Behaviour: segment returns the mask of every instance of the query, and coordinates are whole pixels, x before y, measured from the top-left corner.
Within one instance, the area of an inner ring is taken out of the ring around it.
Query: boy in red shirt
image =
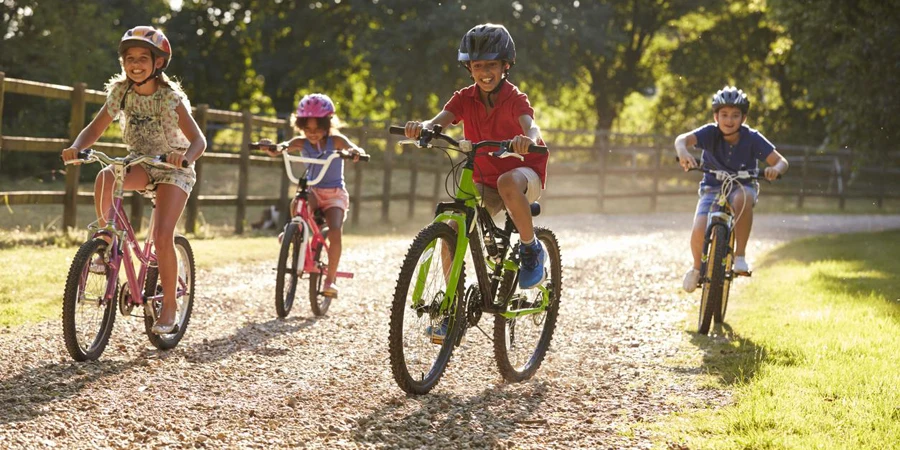
[[[511,149],[524,156],[524,161],[514,158],[481,157],[476,159],[473,176],[482,198],[484,207],[493,215],[506,208],[521,237],[519,285],[522,289],[535,288],[547,278],[544,266],[546,254],[534,234],[530,205],[540,197],[545,185],[548,154],[528,154],[529,145],[543,145],[540,130],[533,120],[534,112],[526,95],[508,81],[508,71],[515,62],[515,45],[505,26],[488,23],[476,26],[465,34],[459,46],[458,60],[469,72],[474,81],[473,85],[455,92],[442,111],[429,121],[421,122],[411,121],[406,124],[405,135],[416,140],[423,128],[431,129],[433,125],[447,126],[464,121],[464,138],[473,142],[485,140],[511,140]],[[480,148],[478,153],[490,153],[496,149]]]

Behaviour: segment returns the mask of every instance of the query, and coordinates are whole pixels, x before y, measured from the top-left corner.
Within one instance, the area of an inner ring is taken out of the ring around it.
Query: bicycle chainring
[[[474,284],[469,286],[465,294],[466,316],[468,326],[473,327],[479,322],[483,311],[483,303],[480,291],[479,286]]]
[[[135,305],[131,300],[130,293],[127,282],[122,282],[119,288],[118,301],[119,310],[122,315],[126,316],[130,315],[133,310]]]

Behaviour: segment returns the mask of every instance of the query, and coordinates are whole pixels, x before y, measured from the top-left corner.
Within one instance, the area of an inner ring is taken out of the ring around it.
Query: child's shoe
[[[736,256],[734,261],[733,268],[733,273],[744,274],[750,273],[750,268],[749,264],[743,256]]]
[[[686,292],[690,293],[694,291],[698,286],[700,277],[700,270],[692,268],[685,273],[683,280],[683,288]]]
[[[442,344],[448,332],[449,324],[449,317],[445,317],[440,324],[441,325],[435,326],[429,325],[426,329],[425,334],[431,338],[432,343],[440,345]]]
[[[323,287],[323,294],[325,297],[334,298],[338,297],[338,287],[336,283],[326,280]]]
[[[531,244],[520,243],[520,254],[519,285],[520,289],[531,289],[546,281],[547,273],[544,267],[546,255],[539,240],[535,239]]]

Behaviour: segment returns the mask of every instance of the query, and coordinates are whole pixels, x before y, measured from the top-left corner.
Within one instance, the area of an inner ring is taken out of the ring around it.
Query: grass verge
[[[55,318],[61,314],[61,302],[67,274],[77,247],[70,247],[21,245],[11,248],[0,248],[0,327],[7,327]],[[208,269],[229,264],[242,264],[270,260],[274,268],[279,250],[279,244],[274,236],[219,238],[213,239],[190,239],[198,270]],[[362,237],[346,236],[345,240],[349,245]]]
[[[729,405],[719,408],[693,407],[678,399],[684,409],[651,426],[669,448],[897,448],[900,437],[900,370],[897,357],[900,346],[900,264],[900,230],[880,233],[824,236],[792,242],[770,253],[754,273],[753,282],[733,296],[724,328],[711,338],[692,334],[689,343],[698,350],[674,363],[676,370],[698,370],[709,375],[702,383],[711,389],[721,389],[734,396]]]

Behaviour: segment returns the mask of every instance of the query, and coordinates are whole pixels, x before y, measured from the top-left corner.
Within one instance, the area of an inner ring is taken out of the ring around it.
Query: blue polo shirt
[[[697,139],[696,148],[702,149],[701,163],[705,166],[712,169],[736,172],[742,170],[754,170],[758,168],[758,161],[764,161],[775,150],[775,146],[760,133],[756,130],[744,125],[740,127],[738,144],[733,145],[725,141],[723,134],[714,122],[695,129],[692,133]],[[717,180],[713,174],[705,174],[700,184],[701,187],[716,187],[721,186],[721,181]],[[750,180],[741,180],[745,184],[752,184]]]

